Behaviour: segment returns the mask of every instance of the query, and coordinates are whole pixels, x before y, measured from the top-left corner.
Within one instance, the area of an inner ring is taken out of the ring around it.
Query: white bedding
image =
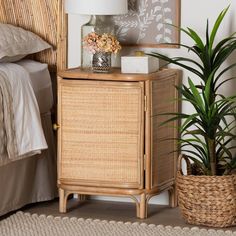
[[[27,204],[37,202],[50,200],[56,198],[58,193],[56,183],[57,174],[56,173],[56,160],[55,139],[52,129],[51,115],[50,110],[53,104],[52,95],[51,80],[47,69],[47,65],[32,61],[25,60],[18,63],[30,72],[30,79],[39,104],[41,115],[42,124],[48,147],[48,149],[44,150],[40,155],[36,155],[19,161],[14,161],[2,166],[0,164],[0,187],[1,191],[0,198],[0,216],[14,210],[16,210]]]
[[[32,84],[33,89],[39,106],[40,112],[42,114],[46,113],[50,111],[53,105],[53,97],[51,79],[47,64],[42,63],[31,60],[26,59],[15,63],[21,66],[28,71]]]
[[[41,150],[47,149],[47,145],[42,128],[39,107],[35,95],[33,88],[37,90],[35,94],[40,93],[40,89],[36,89],[38,86],[36,80],[36,76],[34,73],[33,67],[32,65],[31,77],[29,72],[23,67],[25,67],[31,70],[26,63],[22,62],[24,66],[19,65],[22,63],[17,64],[11,63],[4,63],[0,64],[0,70],[5,76],[6,74],[11,86],[13,97],[13,104],[14,118],[16,134],[16,139],[18,152],[18,156],[13,159],[16,160],[36,154],[41,153]],[[10,161],[5,158],[2,164],[5,164]],[[42,82],[41,87],[41,91],[45,88]],[[43,103],[42,101],[41,107]]]

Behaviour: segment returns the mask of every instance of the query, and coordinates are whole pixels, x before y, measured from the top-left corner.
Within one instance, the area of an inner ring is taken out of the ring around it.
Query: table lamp
[[[92,32],[96,32],[100,34],[105,33],[114,33],[114,25],[110,22],[108,17],[104,17],[106,16],[124,14],[128,12],[128,5],[127,0],[65,0],[65,12],[68,13],[86,15],[91,15],[90,21],[81,27],[81,68],[86,69],[91,67],[92,55],[83,48],[83,38],[87,35]]]

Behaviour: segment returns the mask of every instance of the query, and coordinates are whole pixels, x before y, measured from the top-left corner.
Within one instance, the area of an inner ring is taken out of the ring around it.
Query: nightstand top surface
[[[79,68],[74,68],[65,70],[58,72],[58,76],[63,77],[61,78],[80,79],[103,80],[116,81],[131,81],[129,82],[136,81],[143,81],[152,80],[168,76],[170,76],[179,72],[178,70],[174,69],[164,69],[153,73],[147,74],[123,74],[119,68],[112,68],[111,72],[109,73],[94,73],[91,71],[86,71],[82,70]]]

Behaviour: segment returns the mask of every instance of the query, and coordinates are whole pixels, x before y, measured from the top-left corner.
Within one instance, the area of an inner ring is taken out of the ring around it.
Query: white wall
[[[220,34],[217,35],[217,39],[221,39],[226,36],[236,31],[236,0],[182,0],[181,9],[181,25],[183,28],[190,27],[198,31],[201,35],[205,35],[205,28],[207,17],[210,22],[211,27],[220,11],[227,7],[230,3],[230,9],[224,20],[220,29]],[[75,67],[80,65],[80,26],[86,22],[87,22],[89,17],[83,17],[75,15],[71,15],[69,18],[69,67]],[[156,49],[156,50],[165,54],[172,57],[177,56],[184,56],[188,53],[185,49],[181,48],[179,49]],[[168,204],[168,198],[166,192],[157,197],[152,200],[153,203],[164,204]],[[192,45],[192,43],[187,36],[181,33],[181,43]],[[229,93],[236,91],[236,85],[232,81],[232,84],[224,89]],[[184,82],[187,77],[192,75],[185,70],[183,74],[184,78]],[[183,111],[189,111],[190,107],[188,107],[188,104],[183,104]],[[129,51],[136,50],[136,48],[130,48],[126,49],[125,53],[129,54]],[[230,61],[232,64],[232,60],[236,61],[236,53],[231,57]],[[145,48],[146,51],[154,51],[153,49],[149,49]],[[236,70],[229,72],[236,75]],[[123,200],[118,198],[117,200]]]

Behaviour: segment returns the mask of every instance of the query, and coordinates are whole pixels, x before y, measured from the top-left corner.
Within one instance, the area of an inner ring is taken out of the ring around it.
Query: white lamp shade
[[[68,13],[76,14],[93,15],[115,15],[124,14],[128,12],[128,5],[127,0],[65,0],[65,12]]]

